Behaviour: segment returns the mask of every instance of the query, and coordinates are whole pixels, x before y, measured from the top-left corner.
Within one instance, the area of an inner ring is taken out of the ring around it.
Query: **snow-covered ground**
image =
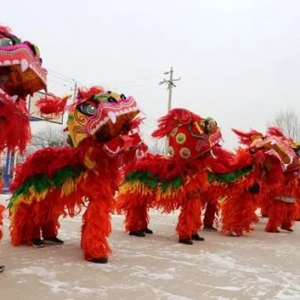
[[[291,300],[300,299],[300,224],[295,225],[295,232],[274,234],[264,232],[265,220],[261,220],[255,227],[255,231],[240,238],[226,237],[219,233],[205,232],[200,233],[205,237],[206,242],[195,242],[193,246],[178,244],[175,229],[177,215],[162,215],[154,211],[151,215],[151,228],[155,233],[144,238],[131,237],[124,233],[123,216],[112,216],[113,232],[109,239],[113,252],[107,265],[98,265],[84,261],[79,245],[81,218],[62,219],[59,237],[65,240],[64,246],[48,246],[40,250],[26,246],[14,247],[10,245],[7,218],[5,219],[4,236],[0,246],[1,252],[0,259],[5,263],[6,269],[0,276],[0,299],[25,300],[37,299],[41,300],[52,299],[71,300],[82,299],[139,299],[184,300],[193,299],[246,300],[250,299]],[[4,204],[3,195],[0,201]]]

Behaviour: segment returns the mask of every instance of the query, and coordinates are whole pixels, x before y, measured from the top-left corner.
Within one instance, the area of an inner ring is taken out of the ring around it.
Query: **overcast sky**
[[[69,91],[71,82],[54,75],[58,73],[74,79],[88,86],[95,84],[134,96],[147,118],[143,130],[146,141],[155,127],[157,118],[166,113],[168,93],[166,88],[157,84],[168,76],[163,73],[173,67],[175,78],[182,77],[174,90],[172,107],[185,107],[204,117],[209,116],[215,118],[222,129],[226,147],[231,148],[236,145],[236,138],[231,131],[232,127],[247,131],[251,128],[264,131],[267,123],[271,121],[281,109],[292,108],[299,112],[300,83],[300,1],[274,0],[240,1],[218,0],[153,0],[149,1],[139,0],[54,0],[50,1],[34,0],[1,0],[0,19],[3,25],[7,25],[21,38],[38,44],[42,55],[45,67],[49,69],[49,87],[52,92],[61,94]]]

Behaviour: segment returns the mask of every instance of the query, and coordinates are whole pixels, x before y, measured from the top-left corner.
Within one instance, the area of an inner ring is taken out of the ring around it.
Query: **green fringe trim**
[[[179,176],[176,177],[170,181],[164,180],[161,185],[161,188],[163,192],[166,192],[169,188],[173,190],[177,190],[178,189],[183,185],[183,181],[181,177]]]
[[[124,177],[127,181],[132,183],[137,181],[143,183],[147,187],[153,190],[159,186],[163,192],[166,192],[169,188],[173,190],[179,189],[183,184],[183,179],[179,176],[176,177],[170,180],[164,180],[160,182],[158,175],[151,174],[151,172],[134,171],[129,173]],[[218,173],[207,173],[209,182],[218,182],[228,184],[238,180],[242,177],[247,175],[252,172],[254,168],[251,166],[242,169],[235,172],[222,174]]]
[[[27,195],[29,192],[29,188],[33,187],[35,191],[39,193],[51,187],[60,188],[68,177],[73,179],[78,177],[85,169],[81,167],[76,168],[68,166],[58,170],[54,173],[52,177],[48,177],[43,174],[39,174],[27,179],[22,186],[21,186],[14,192],[12,197],[9,203],[9,209],[13,206],[15,200],[21,195]]]
[[[183,183],[183,179],[179,176],[176,177],[171,180],[163,180],[161,183],[159,180],[159,176],[157,175],[152,175],[150,171],[144,172],[139,171],[135,171],[129,173],[124,176],[127,181],[132,183],[137,181],[142,183],[146,186],[152,190],[159,186],[160,186],[163,192],[164,192],[169,188],[174,189],[172,190],[177,189],[181,187]]]
[[[250,166],[249,167],[239,170],[235,172],[229,173],[220,174],[218,173],[208,173],[208,180],[211,182],[222,182],[228,184],[229,184],[237,180],[253,171],[254,167]]]

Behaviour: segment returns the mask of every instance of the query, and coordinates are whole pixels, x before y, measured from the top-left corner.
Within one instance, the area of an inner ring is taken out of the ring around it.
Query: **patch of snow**
[[[56,274],[56,273],[52,271],[52,272],[42,267],[34,266],[28,266],[30,267],[26,267],[22,268],[13,270],[10,272],[14,275],[35,275],[39,277],[55,278]]]
[[[203,284],[200,286],[208,287],[214,289],[224,290],[229,291],[239,291],[244,289],[243,285],[242,287],[232,286],[216,286]]]
[[[164,273],[150,272],[150,270],[144,267],[140,266],[136,266],[131,268],[133,271],[130,276],[133,277],[140,277],[155,280],[170,280],[174,278],[174,276],[168,273]]]
[[[42,279],[40,282],[50,287],[53,293],[57,294],[63,291],[69,290],[70,289],[70,285],[67,283],[56,280]]]

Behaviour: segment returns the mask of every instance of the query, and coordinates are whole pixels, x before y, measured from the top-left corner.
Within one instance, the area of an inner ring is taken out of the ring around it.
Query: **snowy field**
[[[294,225],[295,233],[264,233],[265,220],[261,220],[255,227],[255,231],[240,238],[222,236],[220,233],[206,232],[200,234],[206,238],[205,242],[195,242],[193,246],[177,244],[177,236],[174,231],[177,219],[177,215],[161,215],[157,212],[151,212],[151,228],[155,233],[144,238],[131,237],[123,231],[124,216],[112,216],[113,234],[109,239],[113,252],[107,265],[98,265],[84,261],[79,245],[81,218],[62,219],[59,237],[65,240],[64,246],[49,246],[39,249],[26,246],[14,247],[10,245],[8,231],[8,222],[5,218],[4,237],[0,246],[1,252],[0,259],[4,262],[6,269],[0,276],[0,299],[25,300],[37,299],[42,300],[51,299],[70,300],[97,299],[128,300],[138,299],[185,300],[194,299],[245,300],[249,299],[292,300],[300,299],[300,224]],[[0,201],[5,204],[3,195]]]

